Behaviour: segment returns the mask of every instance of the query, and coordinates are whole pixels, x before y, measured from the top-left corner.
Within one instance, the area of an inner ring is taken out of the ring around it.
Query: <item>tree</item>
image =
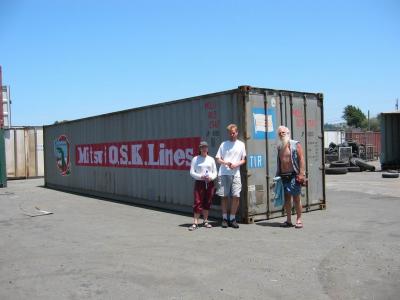
[[[347,123],[348,126],[352,126],[357,128],[361,128],[365,124],[366,118],[365,114],[357,107],[351,105],[347,105],[344,109],[343,114],[343,118]]]
[[[370,129],[372,131],[380,131],[380,120],[377,118],[370,118],[369,130]]]

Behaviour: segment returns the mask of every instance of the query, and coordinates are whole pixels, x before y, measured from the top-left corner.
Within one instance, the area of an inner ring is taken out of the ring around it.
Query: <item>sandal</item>
[[[197,229],[198,229],[198,225],[196,224],[191,224],[193,225],[188,228],[189,231],[193,231]]]
[[[202,226],[206,228],[212,228],[212,225],[208,223],[208,220],[207,220],[203,221],[203,222]]]
[[[291,222],[285,221],[284,223],[280,224],[280,227],[282,227],[286,228],[293,227],[293,224]]]
[[[298,222],[297,224],[296,222],[295,228],[299,229],[302,228],[303,228],[303,226],[302,222]]]

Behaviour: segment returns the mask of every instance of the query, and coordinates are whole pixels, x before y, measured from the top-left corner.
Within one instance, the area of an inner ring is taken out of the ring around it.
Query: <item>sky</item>
[[[342,121],[343,108],[350,104],[358,107],[367,115],[368,109],[372,118],[381,112],[395,111],[396,98],[400,98],[400,0],[362,1],[307,1],[285,0],[279,1],[177,0],[161,1],[41,0],[0,0],[0,62],[3,72],[3,85],[10,85],[12,104],[12,125],[28,126],[52,124],[56,121],[75,119],[194,96],[233,89],[241,85],[250,85],[256,87],[324,93],[324,122],[335,123]]]

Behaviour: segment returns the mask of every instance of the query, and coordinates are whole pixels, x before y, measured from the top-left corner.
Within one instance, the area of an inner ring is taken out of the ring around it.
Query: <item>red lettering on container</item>
[[[315,128],[317,125],[317,121],[312,119],[308,120],[307,119],[307,123],[308,127]]]
[[[147,141],[135,141],[121,142],[75,145],[75,164],[78,166],[95,167],[93,166],[102,167],[136,168],[159,169],[182,170],[189,170],[191,162],[200,142],[200,137],[193,137],[191,138],[183,138]]]
[[[293,115],[293,116],[297,117],[301,117],[302,115],[302,111],[299,109],[293,109],[292,113]]]
[[[211,102],[207,102],[204,104],[204,108],[207,110],[212,110],[217,108],[217,107],[216,103]]]

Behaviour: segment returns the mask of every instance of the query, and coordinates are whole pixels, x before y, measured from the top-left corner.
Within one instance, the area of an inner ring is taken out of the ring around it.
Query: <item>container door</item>
[[[324,204],[324,183],[323,164],[322,160],[323,154],[322,109],[322,99],[318,99],[316,96],[309,96],[305,97],[301,94],[281,94],[279,98],[278,113],[278,126],[281,125],[287,126],[291,132],[291,139],[299,141],[302,145],[305,156],[306,171],[306,175],[309,180],[308,187],[302,188],[301,197],[304,211],[315,209],[320,209]],[[272,213],[279,214],[283,213],[283,210],[279,211],[270,210]],[[277,154],[275,148],[275,158]],[[276,164],[274,168],[276,171]]]
[[[5,139],[6,157],[7,177],[11,178],[15,177],[15,149],[14,145],[15,145],[14,139],[14,135],[15,129],[5,129]]]
[[[44,163],[43,144],[43,129],[41,128],[35,130],[36,132],[36,162],[37,172],[36,176],[44,176]]]
[[[27,177],[33,177],[37,176],[37,168],[36,147],[36,130],[33,128],[26,130],[26,137],[25,135],[26,140],[25,142],[27,154],[26,161],[27,159]]]
[[[247,181],[248,197],[248,212],[249,218],[257,219],[257,215],[263,219],[267,218],[271,208],[268,200],[270,196],[269,185],[275,174],[270,174],[267,170],[271,170],[271,166],[276,165],[272,158],[276,144],[276,97],[268,96],[265,94],[249,94],[249,100],[246,104],[247,124],[246,128],[247,134],[247,163],[248,177]]]
[[[16,168],[15,177],[22,177],[26,178],[26,158],[25,137],[25,130],[23,129],[15,129],[14,133],[15,151],[15,164]]]
[[[324,163],[323,160],[323,153],[324,149],[323,144],[323,112],[322,99],[308,97],[305,104],[306,110],[305,118],[306,120],[305,124],[306,158],[306,171],[309,182],[308,187],[306,190],[306,202],[303,202],[303,206],[306,205],[306,210],[312,210],[325,208],[325,180],[323,168]]]

